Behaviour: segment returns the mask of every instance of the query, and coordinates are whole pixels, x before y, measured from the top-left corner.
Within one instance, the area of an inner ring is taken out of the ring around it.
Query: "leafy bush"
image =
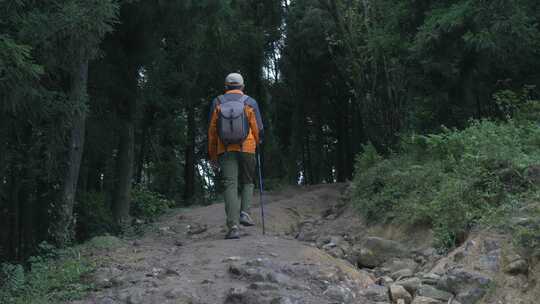
[[[359,154],[356,159],[355,168],[356,172],[361,172],[369,169],[373,166],[377,164],[383,159],[377,152],[376,148],[371,143],[366,144],[362,146],[363,153]]]
[[[534,86],[526,86],[518,92],[510,90],[503,90],[495,94],[494,98],[501,112],[509,119],[511,118],[517,121],[537,121],[540,117],[540,100],[532,99],[533,91],[537,88]]]
[[[159,216],[165,213],[166,211],[175,206],[175,202],[167,199],[160,194],[153,192],[141,187],[137,187],[131,192],[132,203],[130,212],[133,217],[149,222],[153,221]]]
[[[469,127],[462,131],[446,129],[440,134],[421,136],[415,135],[404,139],[400,152],[384,159],[376,154],[375,150],[368,147],[365,152],[357,157],[352,196],[354,203],[367,220],[373,222],[384,222],[395,221],[413,224],[423,223],[433,226],[438,247],[448,249],[462,239],[471,226],[502,210],[509,210],[508,206],[514,204],[517,197],[521,197],[531,189],[531,185],[524,180],[524,172],[529,166],[540,163],[540,127],[533,123],[517,124],[510,120],[507,124],[488,121],[473,121]]]
[[[32,257],[29,261],[29,270],[25,272],[23,266],[11,264],[1,264],[0,270],[0,303],[11,304],[52,304],[75,300],[79,299],[83,296],[93,287],[84,283],[83,278],[93,270],[93,266],[85,260],[77,249],[56,250],[52,250],[45,244],[40,247],[49,251],[42,256]]]
[[[108,233],[114,230],[114,224],[111,209],[106,199],[106,195],[101,192],[87,192],[79,195],[75,211],[77,219],[77,231],[76,235],[79,240],[85,240],[90,238]]]

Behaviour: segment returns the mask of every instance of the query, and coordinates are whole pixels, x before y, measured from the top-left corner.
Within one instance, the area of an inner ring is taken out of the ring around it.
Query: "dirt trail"
[[[331,212],[339,202],[344,185],[323,185],[305,188],[289,188],[276,194],[269,193],[265,198],[267,202],[267,236],[262,236],[258,205],[254,206],[252,211],[257,227],[242,228],[240,240],[224,240],[225,226],[224,206],[220,204],[184,211],[178,211],[163,218],[152,231],[146,234],[140,239],[110,251],[98,253],[100,266],[94,279],[99,289],[87,299],[78,303],[320,303],[337,303],[360,296],[361,289],[373,284],[373,278],[369,273],[357,269],[351,264],[343,260],[334,258],[318,248],[295,240],[295,236],[299,223],[308,218],[320,218],[322,214]]]
[[[187,210],[177,210],[164,217],[139,239],[130,241],[116,241],[121,245],[92,250],[86,253],[99,265],[91,279],[97,289],[86,299],[72,304],[140,304],[144,303],[207,304],[385,304],[393,303],[418,304],[534,304],[540,296],[540,268],[539,257],[526,256],[514,250],[508,237],[487,231],[473,232],[464,243],[447,255],[439,255],[432,245],[432,235],[429,227],[409,227],[388,225],[368,226],[363,223],[355,210],[342,197],[348,185],[339,184],[305,187],[292,187],[266,195],[267,207],[267,236],[262,236],[258,205],[253,207],[252,214],[258,226],[241,229],[241,240],[224,240],[225,228],[224,206],[220,204]]]

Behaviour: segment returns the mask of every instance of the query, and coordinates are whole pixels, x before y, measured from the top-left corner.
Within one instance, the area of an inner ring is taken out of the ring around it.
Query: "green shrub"
[[[93,287],[84,282],[83,278],[93,270],[93,266],[83,258],[78,250],[73,248],[64,250],[52,250],[48,252],[43,256],[33,257],[29,259],[29,270],[25,272],[23,266],[11,264],[2,264],[0,268],[1,285],[0,292],[0,303],[11,304],[53,304],[80,299]],[[52,248],[49,246],[42,246],[42,248]]]
[[[356,159],[355,168],[356,172],[361,172],[367,170],[373,166],[377,164],[383,159],[378,153],[376,149],[372,144],[373,143],[369,143],[362,146],[363,153],[359,154]]]
[[[384,159],[377,155],[373,148],[368,148],[357,157],[352,196],[353,202],[366,219],[371,222],[386,222],[395,221],[413,224],[430,224],[434,230],[437,246],[442,249],[447,249],[455,245],[473,225],[505,210],[506,215],[517,197],[530,190],[531,186],[523,178],[524,172],[529,166],[540,163],[540,128],[532,123],[516,124],[511,121],[506,123],[498,123],[490,121],[473,121],[469,127],[462,131],[446,129],[440,134],[421,136],[415,135],[405,139],[399,153]]]
[[[508,119],[513,119],[517,121],[526,121],[524,122],[537,121],[540,119],[540,100],[532,99],[533,91],[537,88],[534,86],[526,86],[519,91],[505,90],[500,91],[494,94],[494,99],[500,110],[505,116]]]
[[[22,265],[6,264],[1,265],[0,271],[1,277],[0,286],[2,287],[2,291],[0,291],[0,298],[3,304],[8,296],[8,291],[12,296],[17,295],[21,293],[24,289],[25,281],[25,273]]]
[[[77,233],[76,233],[78,240],[85,240],[114,231],[114,224],[111,209],[106,199],[106,195],[101,192],[87,192],[79,194],[77,204],[75,208],[75,211],[77,219]]]
[[[149,222],[156,220],[156,218],[175,206],[175,202],[167,199],[160,194],[153,192],[141,187],[137,187],[131,192],[132,203],[130,212],[133,217]]]

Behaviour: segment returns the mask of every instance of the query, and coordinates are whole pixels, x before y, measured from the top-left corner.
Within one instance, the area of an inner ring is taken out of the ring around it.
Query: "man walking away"
[[[254,188],[256,161],[255,153],[263,134],[263,127],[262,120],[257,102],[252,98],[244,94],[244,79],[239,73],[232,73],[225,78],[225,94],[214,99],[209,113],[208,145],[209,159],[214,169],[221,168],[224,187],[225,207],[228,231],[225,239],[239,239],[239,224],[246,226],[253,226],[254,224],[249,214]]]

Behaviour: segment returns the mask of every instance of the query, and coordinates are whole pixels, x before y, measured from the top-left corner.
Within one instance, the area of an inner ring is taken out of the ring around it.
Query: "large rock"
[[[422,284],[434,285],[434,286],[438,284],[441,279],[441,276],[437,274],[433,273],[428,273],[420,276],[420,277]]]
[[[229,290],[226,295],[225,299],[224,304],[245,304],[260,303],[259,295],[255,293],[251,292],[251,291],[244,287],[234,287]]]
[[[347,287],[338,285],[330,285],[323,293],[323,294],[332,300],[337,301],[340,303],[350,303],[355,297],[355,296],[351,289]]]
[[[455,294],[457,301],[463,304],[474,304],[484,297],[493,282],[491,278],[479,273],[458,268],[449,270],[447,274],[441,278],[437,286],[442,289],[446,290]]]
[[[442,301],[447,301],[454,297],[451,293],[438,289],[430,285],[422,285],[418,288],[417,292],[417,296],[420,296],[434,299]]]
[[[409,278],[397,281],[395,284],[403,286],[408,292],[414,295],[418,289],[421,285],[422,284],[420,279],[415,277],[411,277],[413,278]]]
[[[504,269],[506,273],[513,275],[524,274],[528,274],[528,272],[529,266],[527,260],[520,258],[511,262],[506,265],[505,269]]]
[[[380,256],[375,252],[365,248],[361,248],[358,256],[357,261],[358,266],[363,267],[373,268],[378,266],[384,262]]]
[[[241,277],[252,282],[260,282],[268,280],[268,272],[262,269],[251,267],[246,265],[234,264],[229,264],[229,271],[232,275],[236,276]]]
[[[282,286],[296,286],[296,285],[292,283],[292,281],[290,277],[284,274],[277,272],[273,271],[269,271],[266,275],[266,277],[267,281],[278,284]]]
[[[370,301],[375,302],[388,302],[389,298],[388,291],[386,287],[381,286],[373,284],[365,288],[360,291],[360,295]]]
[[[362,247],[360,244],[356,244],[354,245],[353,245],[349,252],[346,253],[345,259],[351,263],[352,264],[358,266],[358,262],[360,254],[361,254]]]
[[[501,258],[501,254],[500,250],[496,250],[489,253],[484,254],[478,257],[478,266],[477,268],[485,271],[489,271],[494,273],[499,271],[499,267]]]
[[[408,269],[414,272],[416,271],[418,267],[418,263],[416,263],[413,259],[409,258],[392,258],[387,261],[381,265],[381,267],[386,269],[391,273],[392,273],[406,269]]]
[[[346,251],[341,247],[331,247],[326,249],[325,249],[328,254],[335,258],[341,259],[345,258],[346,254]]]
[[[402,286],[400,285],[394,284],[390,286],[390,294],[391,298],[394,303],[398,303],[398,300],[404,300],[405,304],[407,304],[411,303],[412,299],[412,297],[410,293]]]
[[[375,282],[378,285],[385,286],[389,286],[394,283],[394,281],[391,277],[387,276],[384,276],[377,278]]]
[[[363,242],[360,247],[357,257],[357,262],[359,266],[371,268],[379,266],[389,259],[397,257],[405,257],[409,254],[406,248],[402,244],[398,242],[377,237],[367,237]]]
[[[298,234],[297,232],[296,238],[297,240],[307,242],[312,242],[316,241],[319,235],[318,229],[317,229],[315,224],[311,221],[305,221],[299,225]]]
[[[426,297],[419,296],[415,298],[414,299],[412,303],[413,304],[442,304],[444,303],[438,300]]]
[[[414,273],[413,272],[411,269],[407,269],[407,268],[395,272],[390,275],[391,278],[395,280],[412,277]]]

